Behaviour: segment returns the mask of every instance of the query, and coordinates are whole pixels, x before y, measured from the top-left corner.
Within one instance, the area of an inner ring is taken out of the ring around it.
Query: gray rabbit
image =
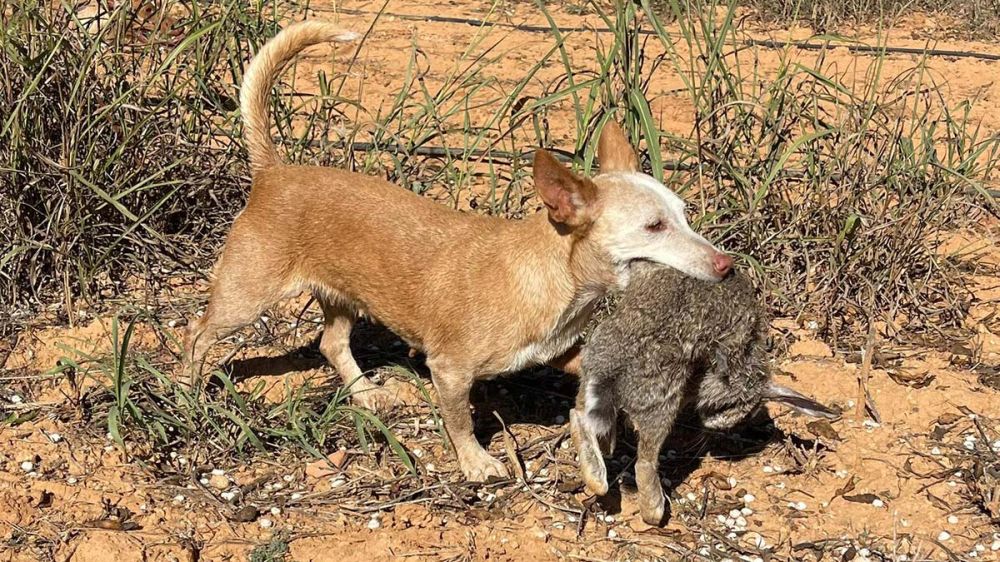
[[[638,433],[638,456],[635,468],[642,519],[649,524],[660,524],[664,514],[664,498],[658,473],[659,450],[682,409],[691,408],[708,429],[729,429],[751,416],[766,401],[778,401],[809,415],[836,418],[835,412],[796,392],[771,381],[766,365],[765,342],[768,320],[746,276],[734,274],[715,284],[691,278],[670,268],[643,263],[632,265],[630,284],[595,327],[584,346],[580,387],[575,408],[571,412],[571,430],[578,449],[582,479],[592,493],[603,495],[608,491],[607,475],[602,454],[610,454],[614,447],[617,410],[624,411]]]

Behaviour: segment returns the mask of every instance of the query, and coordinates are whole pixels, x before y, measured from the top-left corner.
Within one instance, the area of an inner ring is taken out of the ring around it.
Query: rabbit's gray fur
[[[769,376],[766,364],[765,342],[768,319],[747,277],[734,273],[716,284],[697,280],[666,267],[642,263],[633,265],[628,288],[600,313],[583,349],[581,381],[576,407],[571,413],[571,428],[579,451],[581,471],[585,483],[594,493],[603,494],[608,490],[602,453],[612,453],[617,410],[625,411],[640,438],[636,470],[643,519],[652,524],[660,523],[664,510],[664,500],[657,469],[660,447],[681,410],[690,407],[709,429],[728,429],[746,418],[768,398]]]

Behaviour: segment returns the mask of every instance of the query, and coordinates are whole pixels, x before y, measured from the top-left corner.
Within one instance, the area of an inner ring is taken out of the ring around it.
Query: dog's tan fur
[[[474,381],[550,361],[572,370],[578,362],[572,349],[596,301],[610,287],[623,282],[622,266],[609,257],[606,240],[610,227],[599,219],[612,198],[628,195],[628,176],[602,175],[591,180],[574,175],[545,151],[537,151],[534,163],[535,186],[549,211],[518,222],[452,210],[382,180],[338,169],[283,165],[278,158],[269,131],[268,106],[270,89],[280,68],[305,47],[317,43],[351,39],[354,35],[323,22],[305,22],[290,26],[263,47],[248,69],[240,96],[254,177],[247,208],[236,218],[217,266],[207,313],[190,325],[186,343],[190,377],[196,377],[208,347],[229,333],[253,321],[274,302],[308,289],[318,298],[326,318],[319,349],[354,392],[355,401],[377,410],[391,406],[391,396],[363,375],[349,350],[349,334],[359,312],[378,320],[426,355],[446,428],[465,476],[473,481],[507,474],[504,465],[487,454],[474,438],[468,394]],[[631,172],[637,168],[635,155],[620,129],[612,123],[604,128],[598,152],[604,170]],[[702,261],[724,259],[709,244]]]

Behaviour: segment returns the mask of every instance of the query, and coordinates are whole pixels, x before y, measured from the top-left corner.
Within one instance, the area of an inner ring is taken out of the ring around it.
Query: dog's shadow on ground
[[[341,381],[320,351],[319,345],[322,334],[322,328],[314,334],[309,343],[296,347],[285,349],[282,353],[235,359],[226,362],[222,367],[235,382],[257,377],[279,376],[291,373],[319,369],[329,370],[331,384],[340,385]],[[412,366],[429,380],[429,374],[423,366],[422,358],[410,358],[408,346],[391,332],[381,326],[360,320],[352,332],[351,339],[351,350],[362,371],[369,372],[385,367],[396,365]]]
[[[568,418],[576,390],[576,377],[546,368],[538,368],[513,375],[477,383],[473,388],[470,399],[475,408],[476,435],[485,445],[501,427],[494,411],[508,424],[524,423],[551,426],[564,424]],[[421,354],[412,355],[408,346],[390,331],[377,324],[360,321],[352,332],[350,349],[363,372],[372,373],[388,367],[403,366],[418,375],[426,385],[431,385],[431,377]],[[331,386],[340,385],[341,381],[319,350],[320,330],[308,344],[286,350],[280,354],[234,359],[224,364],[224,369],[235,382],[257,377],[278,376],[315,369],[329,370]]]

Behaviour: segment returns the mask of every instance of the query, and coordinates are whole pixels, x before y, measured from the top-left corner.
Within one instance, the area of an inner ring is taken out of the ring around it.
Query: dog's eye
[[[667,225],[663,220],[657,220],[653,222],[646,225],[646,230],[650,232],[661,232],[665,230]]]

